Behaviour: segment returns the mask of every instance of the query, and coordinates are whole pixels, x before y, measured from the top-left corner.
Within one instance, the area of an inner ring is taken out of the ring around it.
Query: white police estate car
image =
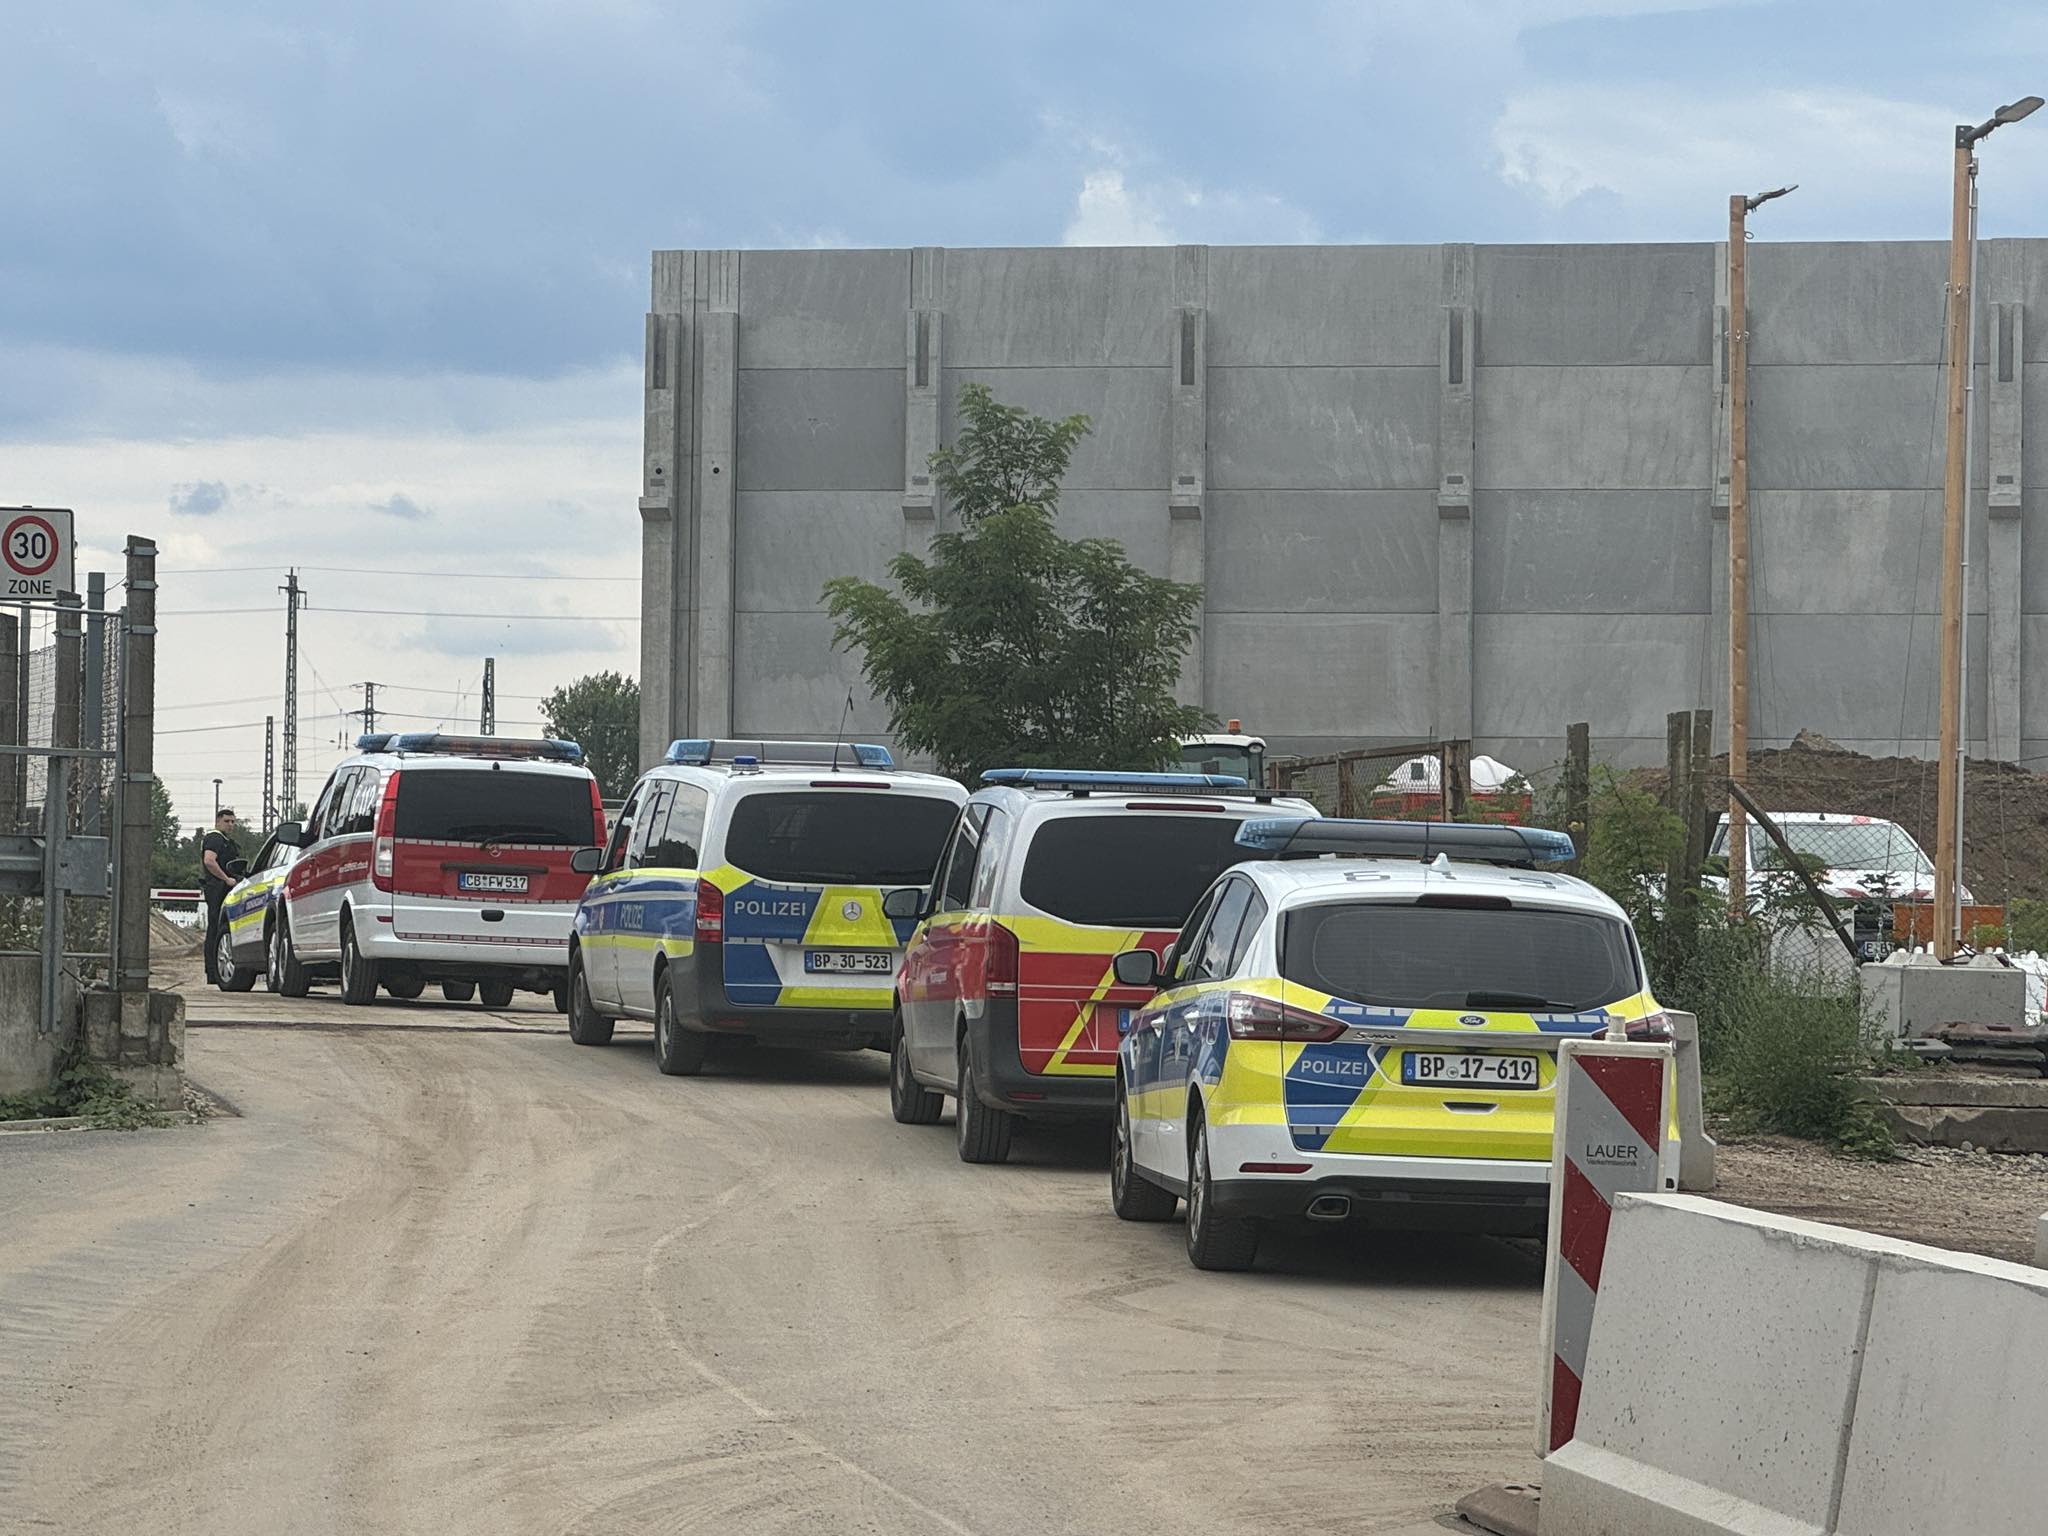
[[[1186,1196],[1188,1255],[1203,1269],[1248,1268],[1266,1221],[1288,1218],[1540,1234],[1547,1214],[1557,1048],[1563,1039],[1600,1035],[1617,1016],[1636,1038],[1664,1038],[1665,1021],[1647,983],[1635,934],[1620,907],[1586,882],[1534,867],[1572,854],[1564,834],[1509,826],[1269,818],[1246,820],[1237,834],[1248,861],[1226,871],[1198,903],[1163,969],[1149,948],[1118,956],[1117,980],[1159,989],[1136,1014],[1119,1048],[1110,1194],[1125,1220],[1164,1221]]]
[[[667,1074],[701,1072],[713,1035],[828,1048],[888,1047],[895,976],[913,920],[884,914],[888,893],[922,894],[968,792],[951,778],[897,770],[886,748],[869,743],[681,740],[635,785],[576,914],[569,956],[571,1038],[581,1045],[606,1045],[620,1015],[655,1023],[657,1065]]]

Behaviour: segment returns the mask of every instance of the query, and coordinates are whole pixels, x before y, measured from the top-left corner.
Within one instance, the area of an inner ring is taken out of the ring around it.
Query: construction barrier
[[[1739,1208],[1684,1194],[1619,1195],[1614,1204],[1573,1438],[1547,1457],[1542,1500],[1543,1536],[1941,1536],[2045,1529],[2035,1450],[2048,1412],[2048,1271]]]
[[[1703,1104],[1703,1086],[1697,1017],[1693,1014],[1667,1010],[1674,1039],[1674,1085],[1680,1146],[1678,1188],[1684,1192],[1702,1193],[1715,1188],[1718,1145],[1706,1131]]]

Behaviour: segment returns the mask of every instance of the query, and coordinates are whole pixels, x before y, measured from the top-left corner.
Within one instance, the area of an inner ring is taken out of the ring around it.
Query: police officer
[[[228,867],[230,861],[240,857],[240,851],[233,839],[236,818],[233,809],[224,807],[217,811],[215,829],[204,838],[202,845],[202,889],[207,911],[207,922],[204,961],[206,981],[219,984],[218,955],[224,898],[234,881]]]

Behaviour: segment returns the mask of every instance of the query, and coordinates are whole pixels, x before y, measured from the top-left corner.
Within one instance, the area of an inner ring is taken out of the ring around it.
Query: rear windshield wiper
[[[1469,1007],[1530,1009],[1534,1010],[1572,1012],[1577,1010],[1553,1002],[1536,994],[1507,991],[1490,991],[1481,990],[1467,992],[1464,1004]]]

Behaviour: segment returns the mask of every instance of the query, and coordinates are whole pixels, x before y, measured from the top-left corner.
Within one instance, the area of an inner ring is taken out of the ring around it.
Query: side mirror
[[[304,846],[304,828],[302,823],[294,821],[281,822],[274,830],[274,838],[279,845],[297,848]]]
[[[224,869],[233,878],[237,880],[245,877],[248,872],[247,860],[243,858],[232,858],[224,862]]]
[[[915,921],[924,918],[928,909],[928,894],[923,888],[905,887],[891,890],[885,893],[882,903],[883,914],[890,919]]]
[[[1148,949],[1138,949],[1117,954],[1113,962],[1114,975],[1118,983],[1129,986],[1155,987],[1161,972],[1160,957]]]
[[[581,847],[573,851],[570,861],[570,867],[573,872],[586,875],[595,874],[601,870],[605,854],[603,849],[598,847]]]

